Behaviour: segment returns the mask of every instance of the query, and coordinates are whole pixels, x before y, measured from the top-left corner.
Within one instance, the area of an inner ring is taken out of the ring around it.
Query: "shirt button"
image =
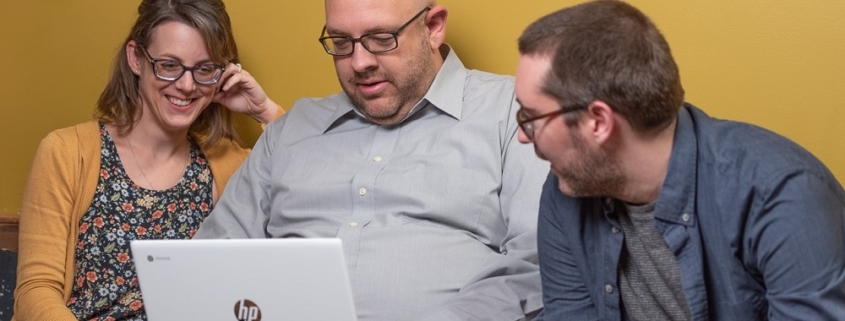
[[[351,227],[355,227],[359,224],[356,222],[350,222],[348,225]]]
[[[382,159],[383,158],[379,156],[375,156],[373,159],[374,162],[380,162]]]
[[[362,196],[366,195],[367,192],[366,188],[360,188],[358,192],[360,193],[358,194]]]
[[[688,222],[690,219],[690,215],[686,213],[684,213],[681,218],[682,218],[683,221]]]
[[[605,291],[609,294],[611,294],[613,291],[613,286],[609,284],[606,284],[605,289]]]
[[[612,227],[611,231],[613,231],[611,232],[615,234],[619,233],[620,230],[616,227],[614,227],[616,226]]]

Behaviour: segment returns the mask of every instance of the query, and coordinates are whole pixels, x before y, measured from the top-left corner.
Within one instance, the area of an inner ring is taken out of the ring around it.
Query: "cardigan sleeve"
[[[216,147],[209,151],[205,152],[207,158],[213,174],[217,196],[221,195],[229,179],[250,153],[250,149],[244,148],[234,141],[228,140],[224,140]]]
[[[76,193],[81,189],[79,180],[80,158],[75,136],[62,137],[54,131],[41,141],[36,153],[25,188],[20,215],[19,248],[19,257],[14,318],[18,320],[77,320],[67,307],[64,296],[66,269],[74,269],[67,260],[69,233],[75,233],[76,229],[71,226]]]

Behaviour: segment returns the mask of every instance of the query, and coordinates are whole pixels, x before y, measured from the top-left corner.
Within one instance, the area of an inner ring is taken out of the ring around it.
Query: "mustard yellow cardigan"
[[[97,121],[91,121],[51,132],[41,142],[36,153],[25,189],[20,215],[17,284],[15,295],[14,319],[24,321],[77,320],[66,306],[72,288],[75,271],[74,257],[80,218],[89,206],[94,196],[99,174],[101,146]],[[213,150],[203,151],[211,168],[218,193],[222,192],[229,178],[250,152],[231,140],[224,140]]]

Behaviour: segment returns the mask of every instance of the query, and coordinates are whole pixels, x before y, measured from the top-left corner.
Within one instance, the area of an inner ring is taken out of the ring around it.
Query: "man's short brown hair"
[[[669,125],[675,118],[684,98],[684,91],[681,85],[679,72],[666,40],[649,18],[632,6],[620,1],[601,0],[581,4],[554,12],[532,23],[519,38],[519,50],[521,55],[546,55],[552,58],[552,67],[545,80],[544,91],[555,98],[564,110],[584,108],[596,99],[605,102],[616,112],[624,116],[636,130],[645,131],[659,130]],[[579,113],[572,113],[576,118]]]

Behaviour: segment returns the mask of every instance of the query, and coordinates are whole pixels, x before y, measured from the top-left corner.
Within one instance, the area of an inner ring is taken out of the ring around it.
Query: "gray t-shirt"
[[[625,239],[618,267],[620,293],[627,317],[632,321],[671,320],[692,320],[681,284],[679,268],[676,258],[654,226],[654,203],[641,206],[626,205],[626,210],[620,211],[619,220],[620,226],[625,235]]]

